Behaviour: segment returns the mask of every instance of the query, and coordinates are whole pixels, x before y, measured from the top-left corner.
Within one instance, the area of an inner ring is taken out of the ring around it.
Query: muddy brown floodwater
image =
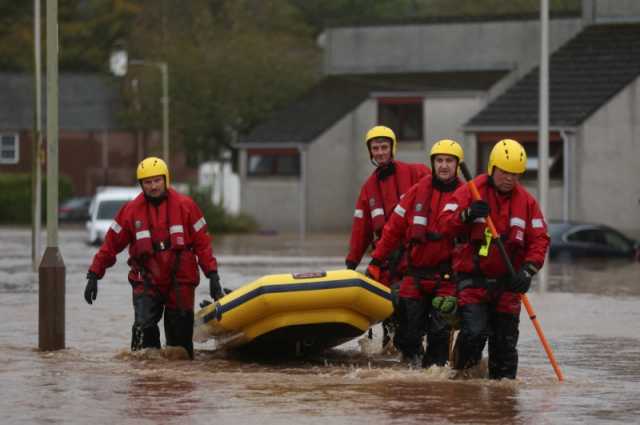
[[[549,286],[543,291],[535,284],[529,296],[566,379],[559,384],[526,314],[521,316],[520,366],[517,380],[496,382],[484,379],[450,380],[448,368],[425,371],[410,370],[378,352],[380,332],[376,327],[373,341],[354,340],[316,358],[283,362],[267,362],[217,351],[211,343],[197,343],[195,361],[179,360],[165,349],[131,354],[128,350],[132,312],[124,255],[100,283],[97,302],[91,307],[83,301],[86,269],[97,248],[85,246],[81,228],[63,228],[60,232],[60,248],[66,267],[66,349],[54,352],[38,352],[38,276],[31,271],[29,230],[5,227],[0,228],[0,410],[3,424],[283,424],[517,424],[588,424],[637,423],[640,411],[640,263],[587,261],[569,264],[550,264]],[[294,236],[238,236],[214,239],[223,285],[234,289],[264,274],[342,269],[347,235],[310,236],[303,242]],[[197,302],[207,297],[206,284],[197,289]]]

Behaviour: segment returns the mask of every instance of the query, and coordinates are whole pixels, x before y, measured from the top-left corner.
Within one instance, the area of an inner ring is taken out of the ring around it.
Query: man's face
[[[433,166],[436,177],[443,182],[447,182],[451,180],[456,177],[457,173],[457,168],[458,162],[457,158],[451,155],[438,154],[434,156],[433,161]]]
[[[386,138],[376,138],[369,141],[369,145],[370,153],[374,161],[379,165],[383,165],[389,162],[391,159],[392,152],[391,145],[392,142]]]
[[[163,195],[166,189],[164,176],[160,175],[161,176],[154,176],[142,179],[141,182],[142,188],[145,194],[146,195],[152,198],[157,198]]]
[[[502,193],[507,193],[511,191],[515,186],[518,182],[521,174],[511,173],[504,171],[497,167],[494,167],[493,176],[494,183],[498,191]]]

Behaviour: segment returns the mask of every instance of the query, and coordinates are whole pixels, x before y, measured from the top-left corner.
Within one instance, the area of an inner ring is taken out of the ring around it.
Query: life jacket
[[[509,230],[503,236],[504,242],[516,248],[523,248],[525,243],[524,238],[524,234],[529,213],[527,209],[528,199],[526,192],[522,189],[520,185],[515,185],[509,196],[509,207],[506,212],[498,211],[498,203],[496,189],[489,191],[489,178],[486,174],[478,177],[474,180],[478,191],[482,194],[483,198],[489,204],[493,216],[496,212],[502,215],[507,214]],[[471,229],[470,238],[471,242],[479,242],[484,240],[484,234],[486,226],[486,219],[476,219]],[[499,221],[504,223],[504,220]]]
[[[445,195],[442,188],[438,190],[438,185],[434,183],[432,174],[427,175],[417,183],[412,222],[409,223],[408,236],[410,241],[422,243],[427,239],[438,240],[438,234],[427,232],[430,218],[434,221],[439,213],[439,205]],[[452,193],[461,183],[457,177],[455,182],[447,183],[448,188],[444,189],[445,192]],[[433,196],[436,191],[438,196]]]
[[[364,186],[365,193],[369,203],[372,225],[374,232],[379,235],[393,209],[402,197],[412,186],[417,179],[417,172],[415,168],[408,164],[398,161],[393,161],[395,171],[383,180],[380,180],[375,172],[369,177]]]
[[[155,234],[152,236],[150,229],[150,215],[149,210],[150,206],[143,193],[139,195],[132,201],[133,211],[132,216],[135,235],[135,240],[131,246],[130,250],[132,257],[140,259],[151,256],[154,252],[154,243],[158,240],[163,242],[166,240],[170,241],[170,249],[177,251],[185,250],[185,234],[179,200],[179,194],[170,188],[167,191],[167,197],[166,201],[168,224],[168,236],[165,231],[160,230],[163,234],[159,235]]]

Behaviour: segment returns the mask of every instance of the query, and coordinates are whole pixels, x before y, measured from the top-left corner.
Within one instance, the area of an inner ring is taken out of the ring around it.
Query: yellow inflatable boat
[[[357,272],[349,270],[292,274],[267,275],[226,295],[215,303],[205,307],[196,313],[194,339],[201,342],[213,336],[219,347],[226,348],[241,347],[260,352],[296,355],[302,355],[320,351],[341,344],[366,332],[370,326],[389,317],[393,310],[389,288]]]

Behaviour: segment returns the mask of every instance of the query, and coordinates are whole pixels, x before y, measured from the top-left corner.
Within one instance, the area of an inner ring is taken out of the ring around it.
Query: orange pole
[[[530,319],[532,322],[549,360],[556,374],[559,381],[563,381],[564,378],[550,346],[544,334],[541,326],[530,302],[526,294],[521,294],[520,298],[526,309]],[[498,244],[503,258],[511,275],[515,276],[515,271],[507,255],[501,240],[490,216],[486,216],[486,221],[494,239]],[[482,200],[479,192],[473,181],[465,163],[461,161],[460,168],[467,182],[473,197],[476,200]]]

